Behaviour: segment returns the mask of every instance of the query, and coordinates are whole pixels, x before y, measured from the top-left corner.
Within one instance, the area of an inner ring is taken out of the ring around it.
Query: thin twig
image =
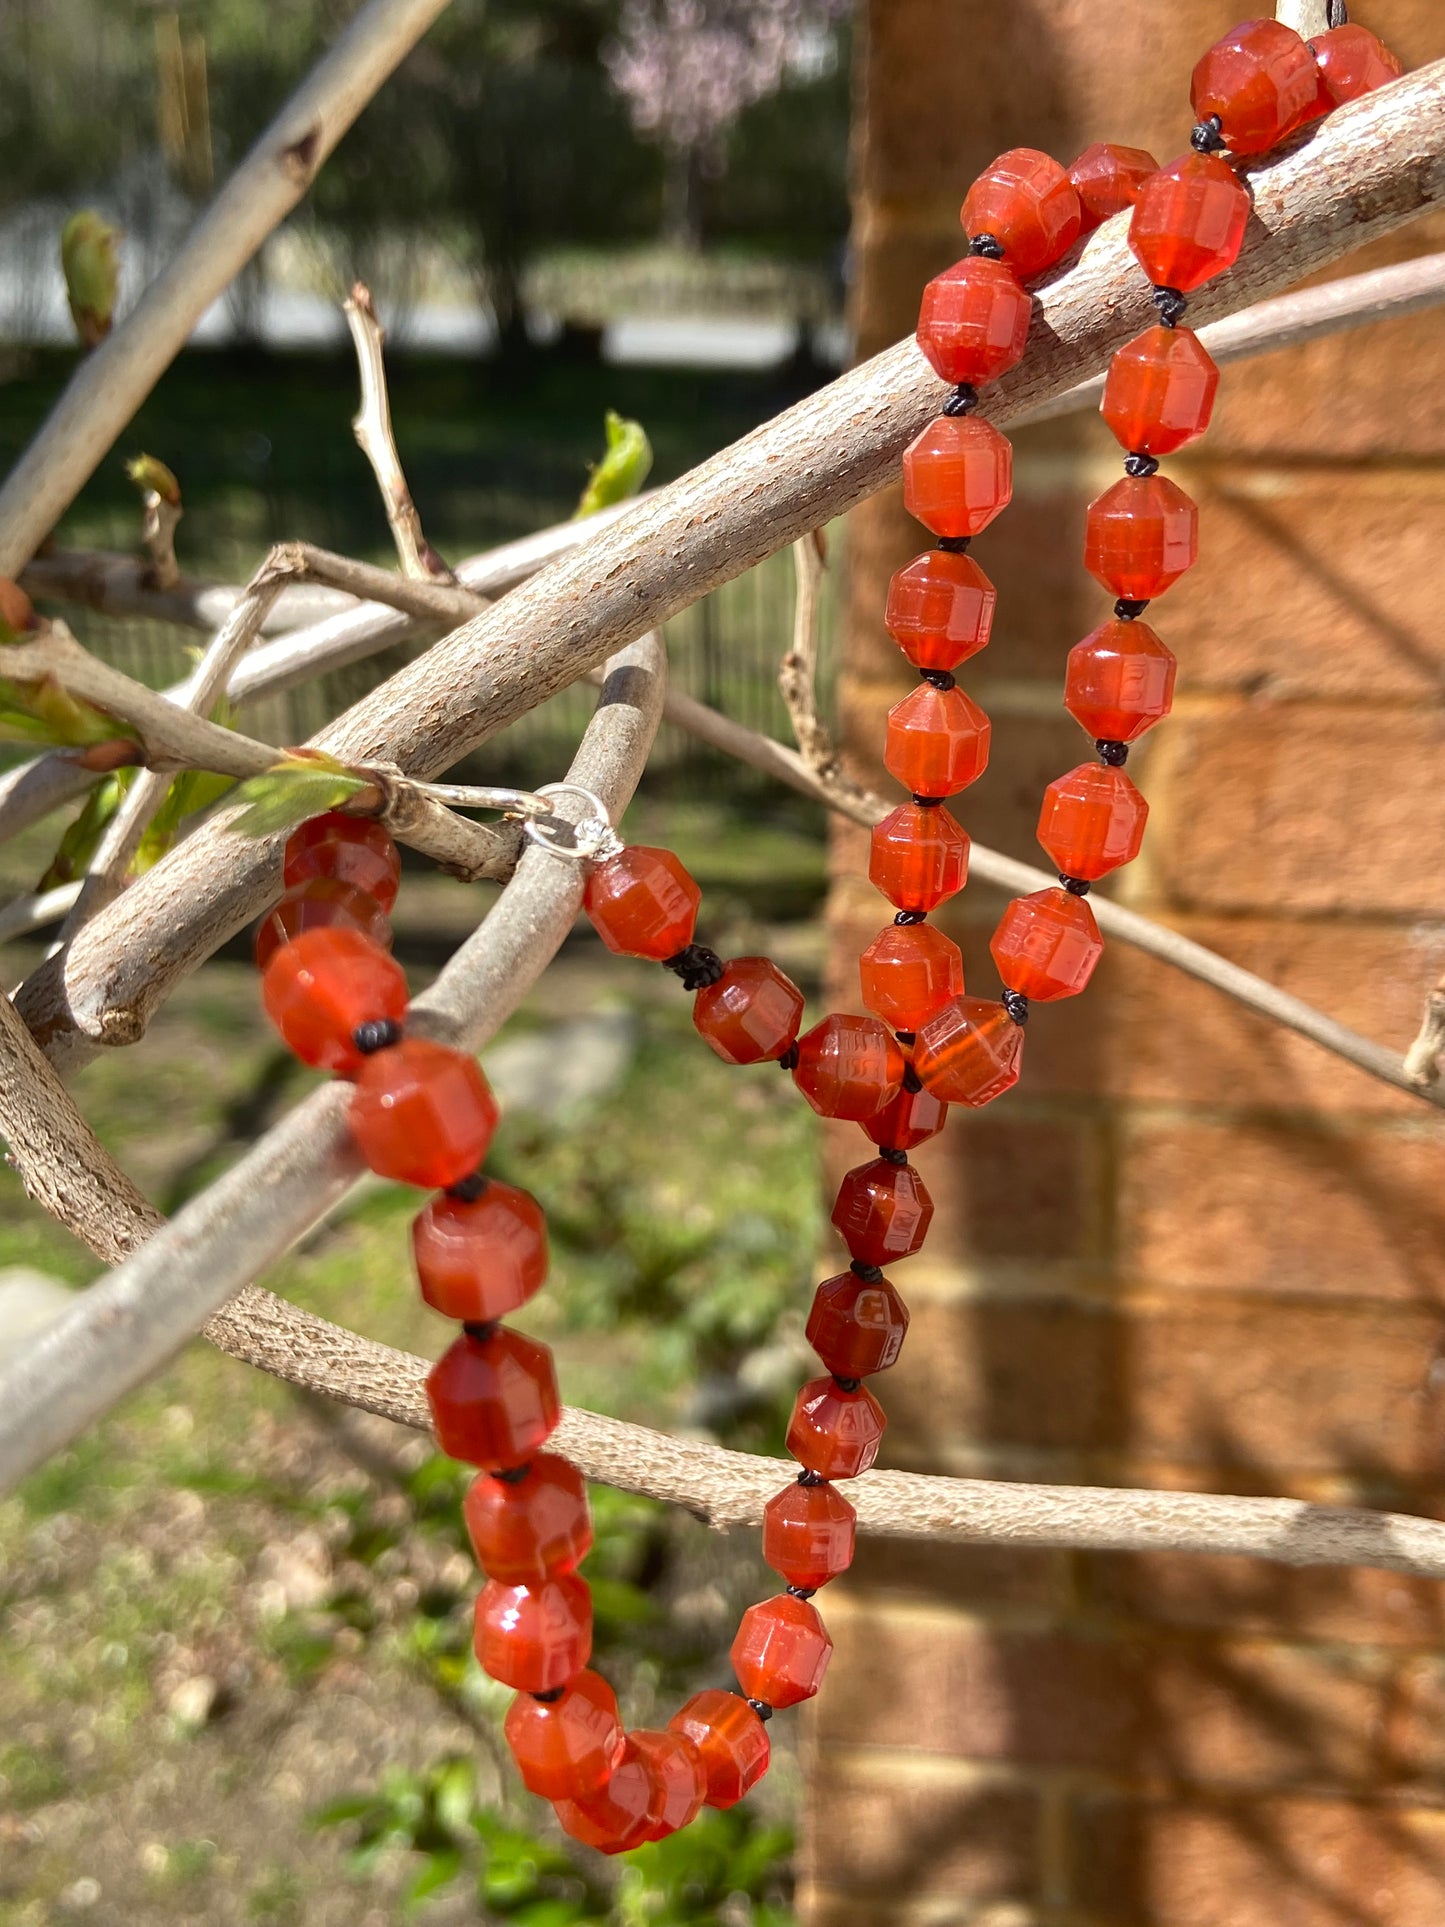
[[[149,574],[158,590],[167,591],[174,589],[182,578],[175,552],[175,533],[184,511],[180,501],[172,502],[158,490],[148,487],[143,493],[143,542],[147,553]]]
[[[1426,1092],[1439,1081],[1441,1059],[1445,1052],[1445,976],[1427,998],[1420,1031],[1406,1053],[1403,1067],[1406,1080],[1420,1092]]]
[[[28,935],[64,918],[78,899],[82,886],[82,880],[76,880],[33,895],[15,898],[0,909],[0,943],[6,943]]]
[[[383,354],[385,332],[377,316],[369,289],[358,280],[343,307],[357,356],[361,387],[361,405],[352,425],[356,441],[372,467],[404,574],[415,580],[457,581],[453,573],[424,536],[420,520],[402,465],[393,432]]]
[[[16,576],[70,504],[211,304],[301,198],[346,129],[446,6],[448,0],[368,0],[256,142],[189,234],[178,252],[123,322],[80,364],[58,403],[0,489],[0,574]]]
[[[1326,31],[1329,24],[1327,0],[1277,0],[1276,17],[1281,23],[1291,27],[1303,37],[1309,39]]]
[[[778,681],[804,766],[815,776],[820,795],[830,802],[845,800],[859,806],[872,806],[879,801],[846,775],[840,757],[820,713],[817,693],[820,592],[826,564],[825,532],[818,529],[793,544],[796,588],[793,641],[780,664]]]
[[[402,612],[420,625],[454,627],[488,607],[486,598],[460,584],[454,577],[449,580],[403,575],[321,549],[303,542],[280,545],[271,555],[272,565],[289,564],[297,579],[346,591],[360,603],[380,604]]]
[[[136,1263],[123,1265],[81,1297],[0,1380],[0,1485],[12,1484],[79,1433],[129,1389],[158,1369],[234,1292],[254,1278],[342,1197],[361,1173],[362,1163],[345,1127],[349,1088],[338,1081],[316,1091],[146,1244]],[[412,1009],[410,1024],[419,1031],[474,1050],[510,1015],[567,936],[581,903],[582,868],[539,848],[529,848],[496,907]],[[630,646],[615,661],[568,778],[598,793],[616,820],[636,787],[661,714],[666,655],[655,635]]]

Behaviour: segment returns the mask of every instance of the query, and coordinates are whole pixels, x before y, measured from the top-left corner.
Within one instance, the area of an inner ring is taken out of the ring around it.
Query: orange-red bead
[[[842,1180],[831,1218],[855,1261],[880,1267],[916,1253],[923,1246],[934,1211],[933,1201],[917,1172],[909,1165],[899,1165],[881,1157],[848,1172]]]
[[[1255,19],[1237,26],[1206,52],[1194,67],[1190,100],[1198,119],[1218,117],[1223,138],[1232,152],[1245,156],[1267,152],[1312,116],[1318,90],[1318,74],[1310,48],[1297,32],[1277,20]]]
[[[927,283],[922,297],[917,335],[920,349],[939,376],[951,384],[983,385],[996,379],[1022,359],[1026,347],[1032,302],[1009,265],[983,256],[969,256]]]
[[[306,1064],[352,1076],[365,1059],[352,1040],[357,1027],[372,1020],[401,1021],[409,1005],[406,978],[399,965],[356,930],[337,926],[312,929],[276,950],[265,968],[262,989],[265,1010],[290,1049]]]
[[[770,1758],[770,1744],[764,1723],[740,1695],[718,1689],[706,1689],[692,1696],[669,1722],[669,1729],[687,1736],[699,1750],[706,1778],[705,1804],[716,1809],[728,1809],[737,1803],[766,1773]]]
[[[830,1376],[808,1381],[799,1391],[786,1438],[787,1449],[800,1464],[827,1479],[851,1478],[868,1469],[875,1461],[886,1424],[883,1408],[865,1387],[847,1391]]]
[[[512,1584],[536,1584],[549,1577],[575,1570],[590,1549],[593,1538],[583,1475],[566,1458],[543,1452],[531,1460],[522,1476],[501,1480],[487,1473],[474,1480],[463,1502],[464,1520],[479,1562],[489,1578]]]
[[[671,1728],[662,1731],[634,1730],[627,1737],[634,1752],[646,1765],[653,1783],[653,1797],[649,1805],[647,1840],[660,1840],[690,1824],[702,1806],[708,1783],[700,1752],[690,1737]]]
[[[871,837],[869,879],[898,909],[929,912],[964,887],[971,840],[949,811],[939,805],[927,806],[910,803],[899,806],[874,827]]]
[[[729,961],[717,983],[700,990],[695,999],[693,1017],[695,1026],[714,1052],[725,1061],[740,1066],[780,1058],[796,1040],[804,1006],[803,993],[766,957],[747,957]]]
[[[463,1333],[430,1370],[425,1386],[438,1444],[449,1457],[492,1471],[513,1468],[531,1459],[555,1428],[561,1411],[550,1349],[544,1345],[505,1327],[484,1340]]]
[[[1161,595],[1191,567],[1197,558],[1198,520],[1196,504],[1163,475],[1141,478],[1125,477],[1090,504],[1086,522],[1085,563],[1089,571],[1118,598],[1147,601]]]
[[[1177,665],[1175,657],[1150,627],[1143,622],[1110,619],[1072,648],[1067,661],[1064,703],[1068,711],[1094,740],[1133,742],[1171,709]]]
[[[555,1809],[560,1826],[573,1838],[608,1855],[632,1849],[647,1840],[657,1789],[650,1766],[625,1738],[623,1754],[607,1781],[597,1790],[578,1797],[558,1799]]]
[[[413,1255],[424,1300],[443,1316],[465,1322],[489,1323],[519,1309],[539,1290],[547,1275],[548,1247],[545,1217],[537,1201],[525,1191],[491,1179],[479,1197],[468,1200],[443,1195],[432,1199],[412,1224]]]
[[[1000,1003],[964,997],[955,1000],[919,1031],[914,1049],[914,1067],[924,1085],[943,1102],[978,1108],[996,1099],[1018,1082],[1025,1034]]]
[[[793,1481],[765,1506],[762,1553],[768,1565],[791,1585],[806,1590],[816,1590],[849,1567],[853,1558],[857,1516],[848,1501],[829,1483],[807,1486]]]
[[[748,1608],[742,1619],[730,1652],[734,1670],[746,1696],[777,1708],[795,1705],[815,1696],[821,1685],[832,1650],[832,1642],[812,1603],[784,1594]]]
[[[961,993],[964,987],[963,959],[959,946],[932,925],[889,925],[863,950],[859,963],[862,999],[867,1009],[899,1031],[914,1031],[950,997]]]
[[[870,1139],[882,1148],[907,1151],[937,1135],[947,1120],[947,1105],[925,1090],[910,1091],[904,1087],[892,1101],[871,1117],[861,1121],[861,1128]]]
[[[833,1013],[798,1040],[799,1059],[793,1073],[796,1084],[814,1110],[823,1116],[858,1121],[871,1116],[894,1098],[902,1085],[904,1061],[900,1048],[885,1025],[874,1017]]]
[[[1154,326],[1120,349],[1114,356],[1108,372],[1100,412],[1124,449],[1159,456],[1170,454],[1205,432],[1210,420],[1219,382],[1219,370],[1192,330]]]
[[[588,914],[606,946],[615,953],[664,961],[684,949],[692,940],[701,893],[698,886],[672,851],[631,845],[618,855],[594,868],[587,879],[584,902]]]
[[[997,597],[994,585],[968,554],[930,549],[892,576],[885,606],[885,627],[908,659],[916,668],[952,671],[988,644]]]
[[[1088,902],[1066,890],[1054,887],[1011,901],[989,945],[1004,985],[1036,1001],[1051,1001],[1080,993],[1087,986],[1104,947]]]
[[[1250,210],[1249,193],[1232,168],[1217,156],[1190,152],[1156,172],[1141,188],[1129,226],[1130,246],[1152,283],[1189,293],[1231,266],[1240,251]]]
[[[586,1667],[592,1648],[592,1608],[590,1590],[580,1577],[567,1573],[530,1587],[489,1580],[476,1602],[474,1637],[476,1655],[483,1669],[493,1678],[520,1691],[532,1693],[550,1692],[569,1683]]]
[[[391,910],[398,892],[401,870],[400,857],[393,839],[379,821],[335,811],[308,820],[291,835],[285,844],[283,878],[288,889],[314,878],[326,877],[345,882],[371,895],[386,912]]]
[[[951,796],[974,782],[987,766],[992,725],[986,713],[959,688],[939,689],[925,682],[888,711],[884,761],[891,773],[916,795],[942,797]]]
[[[1318,111],[1327,112],[1334,106],[1358,98],[1401,76],[1404,64],[1373,34],[1361,25],[1347,24],[1316,36],[1310,44],[1319,77]]]
[[[1016,148],[1002,154],[975,180],[965,199],[960,219],[970,238],[988,233],[1005,248],[1011,267],[1024,279],[1036,274],[1062,257],[1081,232],[1082,212],[1078,195],[1063,167],[1039,150]]]
[[[1157,160],[1145,150],[1101,141],[1086,147],[1068,170],[1068,177],[1077,192],[1081,207],[1083,232],[1090,232],[1104,221],[1134,204],[1143,184],[1158,168]]]
[[[818,1285],[806,1329],[806,1337],[828,1371],[840,1378],[862,1378],[890,1368],[899,1356],[909,1323],[909,1314],[901,1298],[887,1279],[869,1282],[850,1270]]]
[[[1085,763],[1057,779],[1045,791],[1038,827],[1038,840],[1061,874],[1093,882],[1136,857],[1142,844],[1149,805],[1123,769]]]
[[[515,1699],[505,1718],[504,1733],[524,1784],[533,1793],[552,1800],[585,1796],[605,1785],[623,1755],[625,1736],[613,1690],[599,1674],[585,1668],[569,1681],[557,1700],[540,1701],[523,1692]]]
[[[1006,438],[989,422],[977,416],[942,416],[932,421],[906,449],[902,463],[904,496],[907,511],[939,537],[977,536],[1009,503],[1012,492],[1012,447]]]
[[[477,1063],[468,1055],[419,1038],[410,1038],[365,1059],[358,1072],[349,1112],[349,1128],[368,1167],[381,1176],[423,1187],[446,1187],[475,1171],[485,1154],[498,1121],[498,1107]]]
[[[257,967],[264,972],[277,950],[308,931],[326,928],[340,928],[358,932],[380,950],[390,951],[393,933],[385,912],[375,898],[348,883],[319,877],[288,891],[258,924],[254,940],[254,956]]]

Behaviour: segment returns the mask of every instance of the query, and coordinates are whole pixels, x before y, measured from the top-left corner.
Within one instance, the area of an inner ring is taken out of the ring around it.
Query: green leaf
[[[0,739],[44,744],[53,747],[80,747],[114,741],[128,732],[112,718],[89,703],[70,694],[52,674],[33,682],[18,682],[0,678]]]
[[[363,778],[350,774],[331,758],[309,756],[284,759],[267,771],[238,785],[234,799],[247,807],[228,827],[240,834],[254,838],[297,827],[311,818],[342,806],[350,798],[368,786]]]
[[[136,773],[132,767],[107,776],[93,786],[82,809],[63,833],[51,863],[37,885],[41,892],[75,880],[87,872],[104,833]]]
[[[68,299],[74,323],[85,347],[94,347],[110,331],[118,285],[118,245],[120,230],[111,226],[95,210],[82,210],[71,216],[62,230],[60,248]]]
[[[454,1847],[438,1849],[429,1854],[426,1863],[407,1888],[403,1897],[403,1907],[408,1911],[415,1908],[430,1896],[456,1880],[463,1870],[463,1857],[460,1850]]]
[[[642,486],[653,465],[653,450],[646,432],[640,423],[622,417],[609,409],[605,417],[607,447],[602,461],[591,469],[589,482],[581,497],[573,519],[583,519],[636,494]]]
[[[129,479],[142,491],[156,494],[171,507],[180,507],[181,493],[177,478],[167,465],[154,456],[143,453],[125,463],[125,471]]]
[[[200,770],[188,770],[180,773],[172,782],[142,840],[133,865],[134,874],[143,874],[173,847],[180,826],[186,818],[210,808],[234,788],[234,779],[215,772]]]

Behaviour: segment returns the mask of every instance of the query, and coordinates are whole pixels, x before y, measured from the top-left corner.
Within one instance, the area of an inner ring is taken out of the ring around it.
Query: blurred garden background
[[[242,581],[272,540],[299,539],[389,563],[391,544],[374,481],[349,431],[358,385],[340,303],[353,278],[367,279],[386,329],[396,433],[429,539],[451,561],[569,517],[602,447],[606,409],[643,423],[665,482],[825,379],[843,354],[849,44],[843,5],[746,6],[700,67],[690,11],[611,0],[459,0],[344,141],[304,206],[199,331],[60,528],[64,546],[133,551],[141,519],[124,460],[145,450],[173,468],[186,503],[177,554],[192,577]],[[386,1425],[325,1407],[198,1349],[0,1511],[0,1922],[383,1922],[420,1910],[428,1921],[786,1922],[795,1777],[786,1760],[747,1814],[717,1815],[623,1871],[569,1850],[499,1762],[498,1721],[507,1701],[468,1657],[474,1570],[460,1525],[461,1472]],[[813,1118],[777,1081],[743,1080],[689,1045],[689,1006],[671,978],[610,959],[580,932],[487,1064],[507,1110],[494,1168],[546,1197],[555,1245],[553,1287],[533,1309],[572,1402],[757,1448],[776,1445],[806,1351],[800,1330],[822,1217]],[[84,206],[120,227],[120,313],[351,8],[321,0],[200,0],[180,8],[126,0],[18,0],[0,12],[0,467],[9,466],[78,359],[58,261],[61,225]],[[166,1212],[206,1184],[307,1082],[264,1023],[243,943],[191,981],[138,1051],[87,1068],[76,1093],[102,1138]],[[812,991],[821,968],[822,816],[666,729],[628,828],[671,841],[704,884],[709,941],[775,955]],[[693,1684],[722,1683],[737,1612],[766,1582],[754,1545],[601,1490],[592,1579],[602,1661],[640,1720]],[[380,1339],[434,1354],[446,1334],[419,1305],[407,1271],[408,1195],[374,1184],[292,1255],[276,1288]],[[792,573],[784,557],[691,610],[669,634],[675,683],[759,728],[783,729],[775,675],[792,626]],[[0,1175],[0,1349],[95,1265]],[[398,903],[398,954],[422,983],[486,910],[487,892],[416,870]],[[477,780],[558,778],[592,701],[585,688],[559,698],[474,762]],[[188,667],[194,631],[72,612],[87,644],[158,687]],[[270,741],[296,741],[397,666],[395,654],[341,672],[250,719]],[[4,897],[34,890],[64,826],[52,820],[0,852]],[[43,953],[40,937],[2,953],[12,982]]]

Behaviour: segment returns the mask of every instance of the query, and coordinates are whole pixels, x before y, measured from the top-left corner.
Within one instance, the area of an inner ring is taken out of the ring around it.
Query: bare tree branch
[[[385,335],[366,284],[357,281],[343,307],[357,357],[361,386],[361,406],[352,423],[356,441],[372,467],[404,574],[415,580],[457,581],[451,570],[427,541],[401,463],[392,425],[383,354]]]
[[[446,0],[369,0],[268,127],[129,316],[79,365],[63,396],[0,490],[0,574],[16,576],[61,516],[209,306],[302,196],[346,129],[446,6]]]
[[[1276,17],[1281,23],[1291,27],[1303,37],[1309,39],[1326,31],[1329,24],[1327,0],[1277,0]]]
[[[454,577],[445,581],[431,576],[422,579],[328,552],[303,542],[281,545],[271,553],[272,566],[290,566],[297,579],[345,591],[359,603],[378,603],[408,615],[416,625],[453,627],[488,607],[487,598],[462,586]]]
[[[1428,1093],[1440,1078],[1440,1061],[1445,1052],[1445,977],[1427,997],[1420,1031],[1406,1053],[1403,1068],[1406,1079],[1421,1094]]]

